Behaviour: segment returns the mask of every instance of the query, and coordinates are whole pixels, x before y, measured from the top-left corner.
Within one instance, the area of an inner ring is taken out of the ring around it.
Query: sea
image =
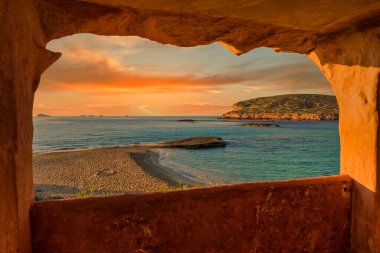
[[[339,174],[339,156],[340,148],[338,128],[338,121],[266,121],[270,123],[279,124],[279,128],[246,127],[241,125],[247,121],[217,119],[217,117],[34,117],[34,130],[33,152],[36,153],[66,150],[88,149],[106,147],[133,145],[197,136],[215,136],[222,137],[227,143],[227,147],[194,150],[180,149],[159,149],[160,153],[159,163],[189,178],[200,182],[213,184],[226,183],[263,181],[303,178]],[[194,119],[196,122],[179,122],[180,119]]]

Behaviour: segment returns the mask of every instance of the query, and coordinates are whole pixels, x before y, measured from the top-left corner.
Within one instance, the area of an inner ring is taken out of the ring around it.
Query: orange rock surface
[[[349,251],[350,215],[350,178],[346,176],[334,176],[322,178],[260,183],[251,183],[158,193],[134,194],[109,197],[100,197],[59,201],[37,202],[32,210],[33,252],[46,253],[140,252],[184,253],[203,252],[258,252],[262,253],[277,252],[345,252]]]

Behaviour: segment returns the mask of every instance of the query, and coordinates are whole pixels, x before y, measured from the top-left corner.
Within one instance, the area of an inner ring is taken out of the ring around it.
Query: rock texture
[[[313,52],[309,56],[319,67],[331,84],[337,98],[340,110],[340,118],[339,127],[341,146],[341,173],[350,175],[354,180],[354,189],[352,209],[352,244],[354,252],[380,252],[380,137],[379,115],[380,101],[380,29],[375,27],[380,25],[380,18],[376,22],[371,22],[372,29],[353,30],[349,33],[338,36]]]
[[[239,0],[235,1],[199,0],[136,1],[132,0],[1,0],[0,5],[0,204],[0,252],[31,252],[31,237],[29,219],[29,208],[33,201],[32,162],[32,140],[33,136],[32,113],[34,93],[38,87],[41,73],[59,58],[60,54],[51,52],[45,49],[47,43],[51,40],[78,33],[91,33],[101,35],[139,36],[159,42],[182,46],[205,45],[218,42],[236,54],[241,54],[259,47],[270,47],[278,51],[294,52],[308,55],[319,67],[334,88],[340,109],[341,165],[341,171],[354,178],[352,244],[354,252],[378,252],[380,248],[380,196],[379,192],[380,178],[379,104],[380,48],[380,2],[363,0],[350,1],[334,0],[327,2],[323,0],[308,1],[292,0]]]
[[[233,105],[232,111],[223,114],[221,118],[236,119],[262,119],[285,120],[336,120],[339,118],[339,114],[337,102],[335,96],[308,94],[293,94],[289,95],[285,95],[266,97],[262,97],[239,102]]]
[[[37,202],[32,209],[33,252],[46,253],[141,252],[167,253],[222,252],[299,253],[304,252],[349,252],[350,214],[350,179],[346,175],[329,177],[278,182],[241,184],[158,193],[152,193],[137,195],[127,195],[70,200]]]

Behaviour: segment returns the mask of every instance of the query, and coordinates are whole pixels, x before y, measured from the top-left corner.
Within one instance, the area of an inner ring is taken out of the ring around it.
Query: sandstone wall
[[[350,245],[350,197],[351,185],[350,178],[346,176],[327,177],[267,183],[254,183],[168,192],[68,200],[39,202],[34,204],[31,215],[32,219],[33,245],[34,252],[44,253],[57,252],[103,253],[110,252],[219,252],[279,252],[348,252]]]
[[[325,42],[324,46],[317,49],[308,56],[320,67],[322,72],[330,82],[337,97],[340,115],[339,127],[341,147],[341,173],[350,175],[353,179],[353,199],[352,244],[355,252],[380,252],[380,154],[379,143],[380,130],[379,119],[380,97],[380,29],[375,26],[380,24],[380,17],[377,21],[371,24],[370,28],[353,29],[350,33],[336,35],[333,40]]]

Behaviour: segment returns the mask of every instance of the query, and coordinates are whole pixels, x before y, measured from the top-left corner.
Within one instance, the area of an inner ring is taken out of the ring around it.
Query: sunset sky
[[[275,53],[271,49],[261,48],[240,56],[234,55],[218,43],[190,48],[181,48],[169,45],[164,45],[136,37],[110,37],[81,34],[53,41],[47,45],[49,50],[63,53],[62,57],[43,74],[35,99],[34,114],[42,113],[52,115],[76,115],[87,114],[116,116],[121,115],[141,116],[148,115],[219,115],[229,110],[232,104],[239,101],[262,96],[296,93],[311,93],[332,94],[331,88],[320,72],[311,61],[302,55],[295,54]]]

